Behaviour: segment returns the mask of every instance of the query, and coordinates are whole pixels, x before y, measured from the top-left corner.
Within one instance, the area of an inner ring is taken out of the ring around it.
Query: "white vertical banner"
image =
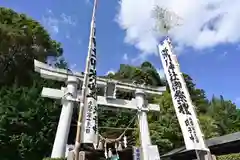
[[[89,73],[84,76],[88,76],[86,79],[86,91],[84,96],[83,94],[83,98],[85,98],[84,103],[83,124],[81,131],[81,143],[85,143],[96,144],[97,139],[96,137],[98,136],[97,133],[98,124],[97,119],[97,93],[96,72],[96,33],[95,18],[96,0],[95,3],[93,11],[93,15],[91,25],[91,29],[90,40],[89,44],[90,54],[89,58],[87,62],[88,72]]]
[[[185,145],[187,150],[202,150],[209,151],[205,144],[202,132],[199,125],[196,113],[185,82],[179,67],[176,56],[172,53],[172,47],[171,42],[169,38],[167,38],[163,41],[163,45],[158,45],[159,53],[166,78],[169,85],[175,111],[181,128],[184,139]]]

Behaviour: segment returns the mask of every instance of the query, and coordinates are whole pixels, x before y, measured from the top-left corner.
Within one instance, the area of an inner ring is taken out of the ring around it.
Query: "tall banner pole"
[[[196,112],[188,90],[184,79],[182,74],[180,70],[179,64],[176,57],[173,53],[173,48],[170,39],[167,37],[162,44],[158,46],[159,50],[159,53],[163,67],[170,90],[175,110],[182,132],[185,144],[187,150],[196,150],[196,155],[198,159],[210,160],[212,159],[211,154],[209,149],[205,143],[204,136],[202,132]]]
[[[179,66],[176,55],[174,55],[173,51],[173,47],[170,38],[167,36],[162,43],[158,45],[159,54],[162,64],[170,90],[175,110],[182,132],[185,144],[187,150],[195,150],[196,152],[197,159],[212,160],[211,154],[209,149],[205,143],[204,136],[202,132],[196,112],[184,79]],[[169,30],[173,27],[180,25],[179,22],[180,18],[174,13],[168,11],[158,6],[157,5],[153,13],[155,18],[158,23],[156,23],[158,28],[156,29],[161,29],[166,31],[166,34],[168,35]]]
[[[86,59],[86,63],[82,88],[81,100],[79,110],[78,120],[77,125],[77,129],[75,145],[75,160],[78,160],[79,154],[80,144],[83,143],[94,144],[96,140],[97,132],[97,98],[96,89],[97,91],[96,82],[96,32],[95,17],[97,4],[97,0],[94,0],[94,4],[93,8],[91,24],[89,42],[88,50],[88,54]]]

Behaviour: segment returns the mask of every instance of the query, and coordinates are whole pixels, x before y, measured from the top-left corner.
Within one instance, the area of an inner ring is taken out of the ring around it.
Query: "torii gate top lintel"
[[[66,82],[69,77],[69,76],[76,77],[81,81],[83,81],[84,75],[83,73],[75,72],[71,72],[65,69],[55,68],[44,63],[36,60],[34,60],[35,71],[40,73],[43,78]],[[115,83],[116,87],[117,90],[129,92],[130,91],[138,91],[142,90],[145,94],[150,94],[161,95],[166,89],[166,87],[162,87],[154,88],[149,86],[145,86],[127,83],[122,82],[115,80],[109,80],[104,78],[97,77],[97,84],[100,88],[100,86],[105,87],[109,81],[112,83]]]

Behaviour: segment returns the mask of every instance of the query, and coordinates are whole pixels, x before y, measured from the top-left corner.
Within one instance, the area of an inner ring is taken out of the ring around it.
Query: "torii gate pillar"
[[[72,76],[68,76],[67,83],[67,93],[65,93],[65,95],[62,99],[62,108],[60,117],[58,125],[54,143],[52,151],[51,158],[60,158],[65,157],[65,153],[66,147],[67,142],[70,128],[72,116],[74,105],[75,102],[70,100],[66,100],[69,99],[76,98],[77,96],[77,89],[78,81],[77,77]]]
[[[137,89],[135,93],[136,103],[137,101],[137,107],[139,110],[138,118],[139,122],[139,127],[140,137],[141,145],[142,147],[146,146],[151,145],[151,143],[149,129],[147,117],[147,113],[146,113],[148,110],[146,100],[146,96],[143,90],[139,89]]]
[[[147,106],[148,106],[146,99],[146,95],[143,89],[136,89],[135,94],[135,96],[137,108],[139,110],[138,114],[139,126],[140,138],[142,154],[141,159],[144,160],[149,160],[153,159],[156,160],[160,160],[160,158],[157,146],[155,145],[153,146],[151,142],[151,140],[148,123],[147,117],[147,113],[149,110]],[[150,152],[151,150],[151,154]]]

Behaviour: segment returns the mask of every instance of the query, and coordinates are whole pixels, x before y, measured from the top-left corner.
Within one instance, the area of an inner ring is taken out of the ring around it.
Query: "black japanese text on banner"
[[[84,106],[86,109],[83,116],[82,139],[81,137],[82,141],[81,143],[92,143],[90,144],[96,143],[97,131],[97,123],[98,125],[97,118],[97,98],[96,69],[96,39],[95,34],[96,30],[95,25],[95,21],[93,21],[93,34],[91,38],[90,37],[91,49],[91,54],[89,60],[89,68],[88,73],[86,95],[84,102]]]
[[[207,151],[209,150],[206,146],[203,137],[196,115],[191,99],[184,80],[179,68],[179,64],[177,62],[175,55],[173,55],[172,51],[172,47],[169,39],[168,38],[163,41],[163,44],[158,46],[159,52],[163,67],[165,75],[169,85],[173,102],[173,103],[176,113],[182,132],[184,139],[185,145],[187,150],[203,150]]]

